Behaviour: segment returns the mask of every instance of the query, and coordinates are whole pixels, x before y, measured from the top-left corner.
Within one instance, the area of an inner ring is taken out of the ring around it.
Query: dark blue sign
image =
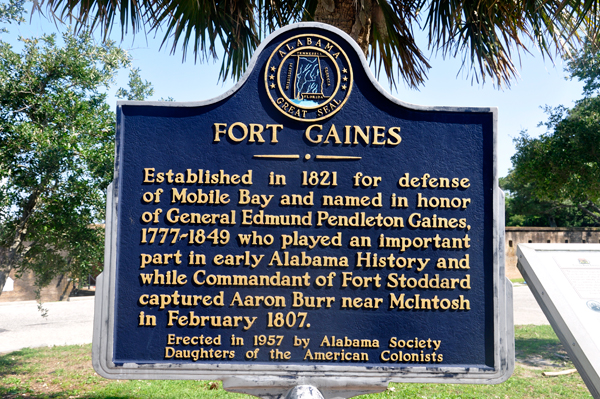
[[[495,108],[461,109],[417,107],[402,103],[385,93],[374,81],[355,45],[336,32],[310,26],[284,30],[264,45],[243,81],[230,93],[213,101],[195,104],[123,102],[118,109],[116,198],[118,223],[112,361],[116,364],[188,364],[322,366],[357,367],[391,371],[414,367],[472,367],[485,371],[497,368],[498,316],[504,311],[495,306],[495,288],[500,275],[497,260],[498,203],[495,176]]]

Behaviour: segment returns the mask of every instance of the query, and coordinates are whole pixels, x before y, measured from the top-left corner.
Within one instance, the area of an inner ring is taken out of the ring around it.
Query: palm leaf
[[[392,0],[391,4],[384,0],[379,0],[374,12],[373,31],[371,43],[371,62],[376,66],[375,70],[378,78],[382,67],[391,84],[396,87],[396,73],[400,74],[409,85],[415,87],[423,83],[426,77],[426,72],[430,67],[426,58],[415,42],[411,26],[416,17],[414,13],[414,3],[407,1]]]
[[[394,86],[398,76],[412,86],[424,83],[429,65],[426,57],[414,41],[413,28],[421,29],[421,13],[424,28],[428,33],[429,49],[434,53],[439,52],[445,57],[462,57],[462,68],[468,68],[475,80],[483,81],[490,76],[497,86],[507,85],[518,75],[514,59],[519,59],[522,52],[529,52],[527,45],[538,47],[544,57],[564,56],[576,48],[585,34],[594,41],[598,36],[600,4],[597,0],[372,0],[374,12],[369,56],[378,76],[382,70]],[[73,0],[36,0],[35,8],[41,12],[43,5],[55,19],[62,21],[68,19],[78,28],[100,28],[106,37],[114,25],[120,25],[122,36],[130,30],[134,33],[146,28],[164,32],[163,45],[170,42],[172,53],[180,46],[184,59],[190,47],[196,60],[204,61],[224,51],[220,77],[224,79],[228,77],[239,78],[249,63],[251,55],[265,35],[292,22],[312,20],[319,0]],[[352,2],[358,7],[358,0],[335,0]]]

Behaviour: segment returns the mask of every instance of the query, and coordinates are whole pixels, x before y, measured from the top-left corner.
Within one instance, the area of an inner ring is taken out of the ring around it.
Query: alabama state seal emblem
[[[285,115],[295,120],[311,122],[326,119],[340,110],[348,98],[352,89],[353,79],[352,69],[348,57],[341,47],[329,38],[314,34],[302,34],[286,40],[275,49],[268,60],[265,71],[265,86],[270,99],[277,109]]]

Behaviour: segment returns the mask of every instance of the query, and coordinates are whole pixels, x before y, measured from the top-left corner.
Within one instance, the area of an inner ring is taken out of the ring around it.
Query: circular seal
[[[600,312],[600,303],[599,301],[591,300],[589,301],[587,301],[587,306],[592,310],[598,312]]]
[[[311,34],[302,34],[288,39],[280,44],[272,53],[265,68],[265,86],[270,99],[275,107],[286,116],[296,120],[310,122],[322,120],[331,116],[340,110],[348,98],[352,89],[353,79],[352,69],[347,56],[340,46],[330,39],[321,35]]]

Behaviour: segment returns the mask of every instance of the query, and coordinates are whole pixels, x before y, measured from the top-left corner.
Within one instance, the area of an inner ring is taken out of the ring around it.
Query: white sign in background
[[[519,269],[551,324],[570,356],[594,398],[600,398],[600,244],[519,244],[517,251]]]

